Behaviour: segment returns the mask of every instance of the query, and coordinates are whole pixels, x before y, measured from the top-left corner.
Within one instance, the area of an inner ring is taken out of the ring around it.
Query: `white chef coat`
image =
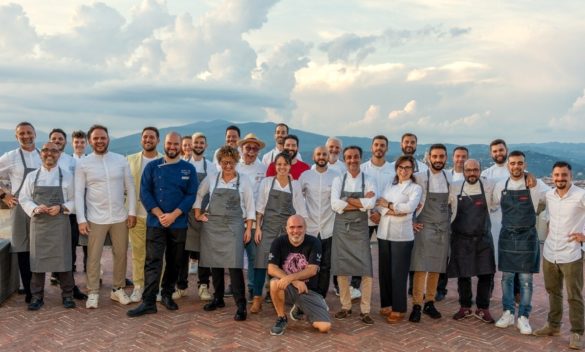
[[[306,233],[313,236],[320,235],[321,239],[326,239],[331,237],[335,218],[335,214],[331,207],[331,190],[334,179],[340,175],[336,170],[328,168],[323,173],[316,170],[309,170],[303,173],[299,179],[303,193],[305,197],[308,216]]]

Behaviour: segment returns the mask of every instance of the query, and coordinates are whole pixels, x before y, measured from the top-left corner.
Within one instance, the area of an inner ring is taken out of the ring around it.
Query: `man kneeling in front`
[[[292,320],[300,320],[306,315],[308,320],[314,328],[323,333],[329,332],[331,325],[327,304],[318,291],[318,279],[317,275],[320,265],[322,253],[320,241],[316,238],[311,236],[306,236],[306,222],[300,215],[292,215],[287,222],[287,236],[281,236],[274,240],[271,246],[269,257],[268,272],[271,278],[270,285],[270,292],[278,318],[275,324],[271,329],[271,335],[283,335],[287,325],[287,319],[285,311],[285,301],[293,304],[290,314]]]

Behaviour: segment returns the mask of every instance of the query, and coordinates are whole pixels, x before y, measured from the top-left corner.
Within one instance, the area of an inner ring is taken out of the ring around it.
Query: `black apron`
[[[469,277],[495,273],[495,262],[493,241],[490,230],[491,226],[488,208],[484,188],[480,179],[481,194],[471,196],[467,195],[463,196],[463,187],[465,183],[464,181],[457,199],[457,214],[451,226],[452,231],[451,238],[451,253],[448,268],[448,277]]]
[[[200,267],[221,268],[243,268],[243,259],[244,247],[243,238],[245,229],[239,191],[240,179],[239,173],[237,174],[236,187],[235,189],[222,188],[218,190],[217,186],[221,173],[218,173],[215,185],[209,202],[208,221],[203,223],[201,228]]]
[[[348,211],[341,214],[336,213],[335,218],[332,239],[331,266],[331,271],[333,275],[346,276],[362,276],[373,277],[373,272],[367,212],[358,211]],[[345,185],[347,175],[347,171],[343,178],[341,188],[341,198],[364,198],[365,194],[365,176],[362,171],[362,183],[361,192],[345,192]]]
[[[191,251],[200,252],[200,242],[201,234],[202,222],[196,221],[193,209],[191,209],[188,214],[188,227],[186,236],[185,249]],[[207,163],[204,157],[203,162],[204,173],[197,172],[197,177],[199,185],[207,175]],[[201,206],[201,210],[204,212],[207,207],[209,203],[210,196],[208,192],[203,198]]]
[[[68,215],[61,213],[55,216],[51,216],[47,214],[39,214],[32,217],[30,224],[30,260],[31,272],[39,273],[48,272],[67,272],[72,270],[71,233],[71,227]],[[34,181],[33,196],[33,201],[37,204],[43,204],[47,206],[61,205],[65,202],[62,187],[62,173],[61,168],[58,168],[59,176],[59,186],[38,186],[37,183],[41,169],[37,173]]]
[[[450,226],[449,189],[449,183],[446,174],[442,171],[447,187],[447,193],[442,193],[430,192],[430,171],[427,170],[426,198],[423,209],[416,219],[416,222],[423,223],[424,227],[421,231],[415,233],[413,251],[412,250],[410,271],[429,272],[445,273],[449,254],[450,238],[449,240]]]
[[[266,269],[268,264],[268,259],[271,245],[275,238],[287,233],[285,227],[289,217],[296,214],[293,204],[293,198],[292,179],[288,175],[290,193],[273,189],[276,177],[273,178],[271,185],[267,203],[265,209],[261,230],[262,230],[262,236],[261,241],[257,248],[255,259],[255,268],[262,269]]]
[[[30,218],[24,211],[20,204],[17,204],[13,210],[12,217],[12,229],[11,248],[11,252],[15,253],[22,252],[28,252],[30,249]],[[22,149],[19,149],[19,151],[24,171],[23,177],[20,185],[14,195],[17,199],[22,188],[27,175],[37,169],[27,167]]]
[[[509,179],[508,179],[502,192],[501,200],[502,220],[502,226],[499,239],[498,264],[499,270],[503,272],[526,273],[538,273],[540,265],[540,246],[536,226],[536,214],[529,189],[521,190],[507,190]]]

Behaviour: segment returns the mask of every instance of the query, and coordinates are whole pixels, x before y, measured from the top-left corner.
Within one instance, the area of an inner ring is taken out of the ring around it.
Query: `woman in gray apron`
[[[236,166],[239,159],[239,153],[236,149],[229,146],[225,146],[219,149],[217,157],[222,170],[213,181],[206,177],[199,188],[195,205],[195,215],[196,219],[203,222],[201,230],[200,251],[201,255],[200,262],[202,267],[210,267],[214,288],[214,299],[203,307],[205,311],[212,311],[226,306],[223,298],[225,289],[224,274],[224,268],[228,268],[237,311],[234,317],[235,321],[243,321],[247,316],[243,267],[244,244],[251,240],[251,227],[255,213],[252,187],[245,177],[241,177],[236,171]],[[206,213],[201,212],[204,196],[210,195]],[[244,227],[244,217],[248,227]]]
[[[387,317],[387,322],[392,324],[402,321],[407,310],[407,281],[411,260],[411,254],[414,242],[413,221],[413,215],[421,200],[422,188],[414,181],[413,170],[416,163],[412,156],[401,156],[396,160],[395,169],[396,175],[393,183],[388,186],[376,203],[382,216],[377,234],[379,253],[379,276],[381,307],[381,313]]]
[[[440,273],[445,273],[449,254],[450,213],[449,202],[449,181],[444,170],[440,171],[439,177],[444,181],[443,185],[445,192],[430,192],[431,170],[426,170],[426,195],[423,208],[415,221],[423,227],[414,235],[414,244],[411,257],[410,271],[414,272],[413,281],[413,297],[412,301],[413,307],[409,320],[413,322],[420,322],[423,301],[427,300],[424,306],[424,313],[437,320],[441,315],[434,306],[436,291]]]
[[[177,288],[174,293],[173,299],[177,299],[184,295],[188,287],[189,263],[191,259],[200,260],[200,240],[203,223],[195,219],[194,210],[188,213],[188,227],[186,236],[185,249],[179,273],[179,277],[177,283]],[[203,267],[199,265],[198,272],[198,286],[201,291],[199,295],[202,300],[210,300],[211,298],[207,290],[209,283],[209,279],[211,275],[211,269],[208,267]],[[197,178],[200,186],[203,180],[208,176],[208,165],[207,160],[203,157],[203,170],[197,169]],[[201,209],[207,209],[209,202],[209,193],[202,199]],[[200,289],[204,284],[205,293]]]
[[[284,152],[277,155],[275,159],[276,176],[265,178],[260,185],[258,198],[256,206],[257,211],[256,222],[255,241],[257,245],[254,272],[253,302],[250,311],[252,313],[257,313],[261,310],[262,298],[262,292],[265,281],[269,255],[271,244],[276,237],[286,234],[286,221],[291,215],[298,214],[306,218],[306,209],[299,182],[291,178],[290,172],[291,162],[290,156]]]
[[[73,300],[73,282],[70,224],[68,215],[63,214],[63,206],[65,202],[63,190],[63,174],[61,168],[58,168],[59,182],[58,186],[41,186],[37,184],[41,168],[34,175],[34,181],[32,189],[32,201],[37,205],[32,214],[30,226],[30,262],[32,275],[31,288],[33,297],[29,310],[38,310],[43,303],[45,276],[46,271],[55,273],[60,282],[62,293],[63,303],[66,308],[74,308],[75,304]],[[48,208],[58,206],[60,212],[55,215],[40,211],[41,204]],[[69,181],[72,185],[72,176]]]

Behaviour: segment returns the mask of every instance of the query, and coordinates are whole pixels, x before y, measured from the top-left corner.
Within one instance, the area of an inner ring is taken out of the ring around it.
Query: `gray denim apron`
[[[257,248],[255,260],[255,268],[262,269],[267,268],[270,249],[272,243],[274,239],[281,235],[286,234],[285,226],[289,217],[296,214],[293,204],[293,198],[292,179],[288,175],[288,185],[290,193],[273,189],[276,178],[275,176],[272,181],[267,203],[265,209],[261,230],[262,230],[262,238],[260,243]]]
[[[502,220],[502,226],[499,239],[499,259],[498,263],[500,271],[506,272],[523,273],[538,273],[540,264],[540,248],[538,236],[536,228],[536,214],[529,189],[521,190],[507,190],[509,179],[508,179],[502,192],[501,200]]]
[[[61,213],[55,216],[51,216],[47,214],[39,214],[32,217],[30,225],[30,260],[31,272],[41,273],[46,272],[67,272],[72,270],[71,233],[71,229],[68,215]],[[34,182],[33,195],[33,201],[38,205],[43,204],[48,207],[56,205],[62,205],[64,202],[64,197],[62,189],[62,173],[61,168],[58,168],[59,176],[59,186],[38,186],[37,183],[39,175],[41,171],[37,172]]]
[[[244,248],[243,237],[245,228],[239,193],[240,179],[239,173],[237,174],[236,187],[235,189],[222,188],[218,190],[217,186],[221,173],[218,173],[215,185],[209,201],[208,221],[202,224],[200,251],[200,266],[212,268],[243,268],[243,258]]]
[[[12,217],[12,229],[11,248],[11,252],[15,253],[20,252],[28,252],[30,249],[29,243],[30,241],[29,237],[30,231],[30,218],[24,211],[20,204],[17,204],[13,210]],[[24,171],[23,177],[20,185],[14,195],[17,199],[22,188],[27,175],[37,169],[27,167],[22,149],[19,149],[19,151]]]
[[[347,211],[341,214],[335,214],[335,218],[332,239],[332,248],[331,257],[332,267],[331,272],[333,275],[346,276],[366,276],[373,277],[373,271],[367,212],[358,211]],[[347,173],[344,174],[341,187],[341,198],[364,198],[365,192],[365,177],[362,171],[362,180],[361,192],[345,192],[345,185],[347,177]]]
[[[427,170],[426,198],[423,209],[417,218],[416,222],[424,224],[423,230],[415,233],[413,250],[411,257],[411,271],[444,273],[446,270],[450,244],[449,240],[450,222],[449,193],[442,193],[430,192],[430,171]],[[446,174],[442,170],[447,186],[449,190],[449,183]]]
[[[452,231],[451,238],[451,253],[448,266],[448,277],[471,277],[479,275],[491,274],[495,273],[495,262],[493,242],[491,234],[491,227],[489,213],[483,185],[480,179],[481,194],[471,196],[467,195],[463,196],[463,187],[466,182],[463,182],[458,198],[457,214],[451,226]]]
[[[200,252],[200,246],[202,222],[195,220],[194,211],[191,209],[188,214],[188,227],[186,236],[185,249],[191,251]],[[197,177],[199,185],[207,175],[207,163],[204,157],[203,162],[204,173],[197,172]],[[203,213],[208,206],[210,197],[208,192],[204,197],[202,201],[201,208]]]

